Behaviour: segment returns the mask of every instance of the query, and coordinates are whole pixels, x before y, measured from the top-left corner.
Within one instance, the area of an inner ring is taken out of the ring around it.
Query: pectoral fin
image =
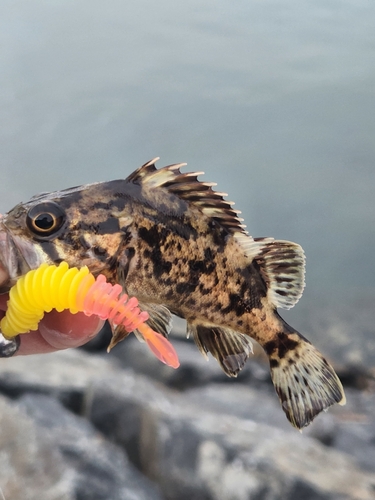
[[[172,326],[172,315],[168,308],[163,305],[156,304],[150,303],[139,302],[139,306],[141,311],[145,311],[149,314],[149,318],[146,322],[153,330],[161,334],[167,338],[171,330]]]
[[[200,325],[188,324],[188,336],[192,334],[196,344],[202,353],[206,356],[209,351],[215,357],[226,374],[231,377],[236,377],[243,367],[249,356],[252,352],[252,343],[248,337],[231,329],[222,327],[207,327]]]
[[[156,304],[139,302],[139,307],[141,311],[145,311],[149,314],[149,318],[146,322],[150,328],[167,338],[170,332],[172,325],[172,316],[169,310],[165,306]],[[114,325],[110,323],[112,330],[112,338],[108,348],[108,352],[118,343],[128,336],[129,334],[122,325]],[[144,342],[143,336],[137,329],[133,332],[140,341]]]

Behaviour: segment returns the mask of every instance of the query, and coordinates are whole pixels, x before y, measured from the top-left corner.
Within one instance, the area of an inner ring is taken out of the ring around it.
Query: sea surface
[[[306,291],[299,305],[286,316],[297,325],[320,323],[331,310],[339,339],[341,318],[357,327],[346,335],[364,334],[360,342],[364,352],[375,352],[375,3],[367,0],[284,1],[274,0],[239,1],[221,0],[161,1],[33,0],[2,0],[0,7],[0,207],[2,213],[35,194],[91,182],[124,177],[150,158],[161,156],[160,165],[187,161],[189,170],[205,170],[205,180],[216,182],[242,212],[251,234],[295,241],[303,245],[307,258]]]

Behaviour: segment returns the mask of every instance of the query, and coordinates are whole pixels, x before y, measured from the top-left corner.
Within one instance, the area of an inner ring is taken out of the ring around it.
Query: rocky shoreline
[[[0,486],[6,500],[147,500],[369,500],[375,498],[375,385],[371,373],[340,367],[345,382],[348,402],[345,407],[336,406],[320,416],[301,434],[289,425],[280,407],[269,378],[268,369],[261,356],[255,356],[236,380],[227,378],[212,358],[208,363],[200,354],[192,342],[171,336],[181,361],[181,368],[174,370],[160,363],[134,338],[128,338],[107,355],[104,350],[108,331],[86,348],[55,353],[2,360],[0,364],[1,421]]]

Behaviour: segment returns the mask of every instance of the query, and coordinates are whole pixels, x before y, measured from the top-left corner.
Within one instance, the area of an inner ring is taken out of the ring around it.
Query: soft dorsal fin
[[[197,177],[205,172],[197,172],[181,173],[180,169],[186,163],[174,164],[156,170],[155,163],[159,158],[155,158],[138,169],[129,176],[125,181],[155,188],[163,188],[189,203],[197,207],[201,212],[215,221],[230,232],[236,234],[245,235],[252,240],[247,234],[245,227],[242,223],[243,219],[238,216],[240,212],[232,208],[233,203],[223,199],[228,194],[220,192],[216,192],[211,188],[217,184],[198,181]]]
[[[303,250],[300,245],[287,241],[277,240],[273,240],[269,238],[254,238],[255,245],[258,245],[258,252],[254,259],[259,266],[260,271],[267,285],[268,289],[267,297],[274,306],[289,309],[293,307],[298,301],[302,295],[305,284],[304,278],[305,274],[305,256]]]

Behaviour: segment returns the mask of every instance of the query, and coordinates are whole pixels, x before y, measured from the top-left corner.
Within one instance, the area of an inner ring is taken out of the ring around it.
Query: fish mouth
[[[33,244],[19,238],[14,238],[1,219],[0,220],[0,294],[8,292],[10,288],[14,285],[18,278],[23,275],[31,269],[38,267],[40,264],[40,258]]]

